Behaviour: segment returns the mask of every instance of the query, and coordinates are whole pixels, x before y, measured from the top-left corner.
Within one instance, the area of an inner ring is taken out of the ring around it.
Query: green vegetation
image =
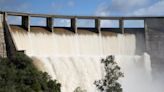
[[[21,53],[17,53],[12,59],[2,58],[0,61],[0,92],[60,92],[60,87],[61,87],[60,83],[59,83],[55,80],[51,80],[50,76],[45,72],[38,71],[33,64],[31,59],[27,56],[26,55]]]
[[[82,87],[78,87],[73,91],[76,92],[88,92],[86,90],[82,89],[80,88]]]
[[[99,90],[103,92],[122,92],[122,90],[121,85],[118,81],[119,78],[124,76],[122,72],[121,73],[120,68],[114,60],[114,56],[110,55],[112,56],[108,56],[106,59],[102,59],[101,63],[103,63],[105,72],[105,75],[103,79],[96,81],[94,82],[96,83],[94,83]]]

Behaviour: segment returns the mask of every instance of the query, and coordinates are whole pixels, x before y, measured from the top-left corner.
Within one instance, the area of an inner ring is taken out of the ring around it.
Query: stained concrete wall
[[[154,76],[154,78],[159,79],[159,78],[162,79],[164,78],[164,18],[148,18],[145,20],[145,24],[146,30],[145,29],[146,34],[145,32],[146,40],[146,46],[147,44],[146,48],[148,53],[150,54],[151,58],[152,68],[152,72]]]
[[[2,57],[6,57],[6,49],[4,36],[3,23],[2,24],[3,20],[3,17],[1,13],[0,16],[0,56]]]

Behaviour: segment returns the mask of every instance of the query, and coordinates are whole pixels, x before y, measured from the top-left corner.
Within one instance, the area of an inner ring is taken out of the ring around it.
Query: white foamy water
[[[57,79],[62,85],[62,92],[73,92],[77,87],[81,87],[83,89],[87,90],[87,92],[98,92],[94,84],[93,84],[95,80],[101,79],[103,75],[103,67],[100,62],[101,58],[104,58],[108,55],[115,55],[116,60],[121,67],[123,73],[124,73],[125,77],[120,80],[123,87],[124,92],[157,92],[157,90],[153,91],[151,83],[151,71],[150,58],[148,54],[143,51],[141,55],[136,55],[136,44],[143,44],[142,41],[136,41],[136,35],[132,34],[111,34],[107,32],[102,33],[102,35],[94,33],[88,32],[79,32],[78,34],[70,33],[49,33],[42,31],[37,30],[40,32],[27,32],[13,31],[12,34],[15,43],[18,50],[25,50],[26,54],[33,58],[35,63],[38,67],[40,69],[47,72],[51,75],[53,79]],[[144,40],[143,38],[140,39]]]

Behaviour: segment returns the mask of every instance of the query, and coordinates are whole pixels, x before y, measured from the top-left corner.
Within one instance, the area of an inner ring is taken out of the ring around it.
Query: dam
[[[82,88],[88,92],[98,92],[94,84],[93,84],[95,80],[101,79],[104,73],[103,67],[100,63],[101,59],[109,55],[114,55],[117,62],[121,67],[122,72],[124,73],[125,77],[119,80],[123,88],[123,92],[162,92],[163,89],[162,84],[164,81],[163,76],[164,78],[164,48],[163,50],[164,42],[164,26],[164,17],[159,16],[121,17],[80,16],[70,16],[56,15],[34,14],[27,13],[9,12],[1,12],[2,19],[1,22],[1,42],[2,46],[0,47],[1,51],[1,56],[4,57],[6,56],[11,57],[15,52],[19,51],[23,52],[34,60],[34,63],[40,70],[45,71],[54,79],[56,79],[61,83],[62,87],[62,92],[72,92],[78,87]],[[123,23],[127,20],[144,20],[144,28],[125,28]],[[95,28],[85,28],[77,26],[77,19],[91,19],[95,21]],[[118,28],[100,28],[101,20],[116,20],[120,23]],[[53,24],[58,23],[52,20],[56,19],[55,18],[70,19],[70,27],[54,27]],[[46,18],[46,26],[35,26],[30,24],[30,18],[33,17]],[[8,16],[21,16],[21,25],[13,25],[8,23]]]

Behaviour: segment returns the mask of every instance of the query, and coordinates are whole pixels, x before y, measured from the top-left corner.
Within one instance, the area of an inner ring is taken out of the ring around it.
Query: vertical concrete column
[[[125,20],[121,19],[119,21],[119,27],[122,33],[124,33],[124,21]]]
[[[77,20],[76,22],[77,18],[72,18],[71,21],[71,27],[76,34],[77,32]]]
[[[0,19],[0,56],[2,57],[6,57],[7,56],[6,53],[6,49],[5,39],[5,35],[4,31],[5,33],[4,28],[5,27],[4,24],[5,21],[4,20],[8,21],[7,20],[7,13],[2,13],[4,14],[0,14],[1,19],[0,17],[1,21]]]
[[[0,14],[0,29],[2,27],[3,23],[3,16],[4,15]]]
[[[100,33],[101,29],[100,24],[100,19],[96,18],[98,19],[95,19],[95,27],[98,33]]]
[[[3,22],[7,21],[7,14],[8,13],[4,12],[3,17]]]
[[[100,49],[99,47],[100,55],[103,55],[103,51],[102,40],[101,28],[100,23],[101,25],[101,22],[99,18],[96,18],[95,21],[95,27],[97,31],[99,39],[99,45]]]
[[[30,16],[22,16],[22,25],[26,30],[30,32]]]
[[[47,27],[50,31],[51,32],[53,32],[53,18],[52,17],[48,17],[47,19],[46,17]]]
[[[148,52],[149,54],[150,49],[149,42],[148,29],[147,23],[145,18],[144,20],[144,25],[145,37],[145,48],[146,52]]]

